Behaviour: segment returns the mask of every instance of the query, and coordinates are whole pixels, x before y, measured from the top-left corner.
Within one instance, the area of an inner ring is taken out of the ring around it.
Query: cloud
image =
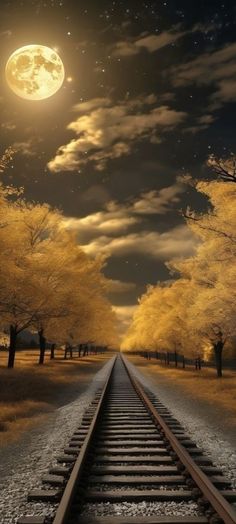
[[[210,109],[215,110],[221,107],[224,103],[236,101],[236,64],[235,60],[236,48],[236,43],[232,43],[226,45],[222,48],[212,52],[205,53],[191,61],[179,66],[171,68],[170,74],[172,79],[172,84],[176,87],[191,85],[195,85],[199,86],[210,85],[215,91],[210,97]]]
[[[64,217],[61,224],[62,228],[74,229],[77,233],[79,245],[91,256],[102,254],[106,256],[122,257],[131,254],[140,254],[159,260],[166,261],[175,256],[188,256],[193,253],[196,241],[190,229],[185,225],[178,226],[165,232],[150,231],[147,227],[147,220],[150,215],[166,215],[180,199],[181,194],[187,189],[186,180],[178,176],[174,184],[160,189],[142,193],[136,198],[130,199],[123,204],[111,201],[106,204],[103,210],[93,213],[82,218]],[[140,227],[146,230],[140,232]],[[137,224],[139,228],[137,233]]]
[[[141,194],[141,197],[133,203],[133,212],[140,214],[165,214],[170,210],[172,205],[180,201],[180,195],[185,192],[186,186],[182,178],[178,177],[175,184],[163,188],[158,191],[154,190]]]
[[[5,37],[10,38],[12,36],[12,32],[9,28],[8,30],[3,30],[5,31],[0,32],[0,37]]]
[[[192,255],[196,246],[196,239],[189,228],[185,225],[181,225],[173,228],[166,232],[161,233],[154,231],[143,231],[136,233],[131,233],[115,238],[107,236],[101,236],[86,244],[81,246],[87,254],[94,256],[98,253],[103,254],[108,256],[119,257],[125,256],[131,254],[141,254],[159,260],[166,261],[174,257],[186,257]]]
[[[185,133],[190,133],[195,134],[209,128],[209,127],[216,119],[213,115],[209,114],[208,114],[200,116],[196,120],[196,124],[192,126],[187,127],[182,130],[184,134]]]
[[[218,88],[217,92],[212,95],[211,98],[211,106],[212,110],[220,108],[224,103],[235,102],[236,100],[236,76],[235,74],[235,78],[223,80],[219,82],[218,81],[217,88]]]
[[[166,46],[175,42],[184,36],[185,36],[186,32],[182,31],[165,31],[159,34],[147,34],[138,38],[138,39],[130,41],[128,40],[118,42],[115,46],[112,53],[113,56],[122,57],[128,57],[133,56],[139,54],[142,49],[144,49],[149,52],[152,53]]]
[[[33,137],[33,138],[21,142],[17,142],[13,143],[12,147],[14,151],[21,153],[23,156],[32,157],[36,155],[37,153],[37,148],[38,144],[42,141],[40,138]]]
[[[73,106],[73,110],[74,112],[85,113],[90,112],[94,109],[100,108],[102,107],[106,107],[110,105],[110,99],[106,97],[102,97],[98,98],[95,98],[88,101],[78,103]]]
[[[127,207],[114,202],[109,202],[103,211],[96,212],[83,218],[77,218],[69,217],[63,220],[63,227],[77,230],[80,240],[84,237],[91,238],[102,234],[111,235],[126,231],[126,230],[140,221],[138,217],[130,215],[128,205]]]
[[[3,122],[1,125],[1,128],[7,131],[12,131],[16,129],[16,124],[12,122],[8,121],[10,122],[5,121],[7,122]]]
[[[138,306],[136,305],[128,305],[126,306],[113,306],[113,309],[118,319],[119,330],[121,335],[125,333],[131,322],[134,314]]]
[[[132,290],[136,289],[137,286],[136,283],[130,282],[125,282],[118,280],[109,280],[108,283],[108,289],[109,293],[115,293],[119,294],[122,293],[126,293]]]
[[[113,104],[110,98],[94,99],[84,103],[78,110],[79,105],[74,108],[80,114],[66,127],[77,136],[58,149],[55,157],[48,163],[48,167],[52,172],[69,171],[76,171],[89,162],[93,162],[95,169],[102,170],[106,167],[107,161],[119,158],[130,154],[135,143],[145,139],[150,141],[159,134],[165,133],[184,121],[187,116],[185,112],[175,110],[165,105],[156,108],[156,99],[154,95],[132,99],[126,99],[119,103]]]
[[[110,200],[110,195],[108,190],[101,184],[97,184],[90,186],[88,189],[83,192],[82,197],[83,201],[87,203],[88,202],[97,203],[103,206],[104,205]]]
[[[127,39],[116,43],[112,51],[112,55],[116,57],[128,57],[138,55],[143,49],[150,53],[157,51],[167,46],[173,44],[187,35],[197,32],[207,32],[213,29],[213,25],[207,26],[196,24],[192,29],[188,30],[180,30],[179,24],[168,31],[164,31],[159,34],[148,33],[142,34],[136,39]]]
[[[204,115],[203,115],[196,120],[200,123],[199,124],[205,125],[209,125],[215,121],[215,117],[212,116],[214,115],[208,114]]]
[[[177,177],[176,182],[170,186],[166,187],[160,189],[142,193],[137,198],[129,199],[126,203],[122,204],[114,201],[110,201],[104,205],[104,209],[81,218],[69,217],[63,218],[62,225],[63,228],[73,229],[77,231],[80,242],[86,242],[97,237],[110,235],[111,236],[122,234],[145,219],[145,215],[164,215],[170,211],[174,205],[180,201],[180,196],[186,191],[186,180],[181,177]]]

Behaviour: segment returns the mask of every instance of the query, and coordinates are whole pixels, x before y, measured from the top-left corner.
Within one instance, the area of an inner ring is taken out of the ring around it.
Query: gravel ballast
[[[81,516],[86,516],[90,515],[94,517],[113,516],[130,516],[130,517],[159,515],[192,516],[199,516],[199,508],[195,502],[181,502],[177,503],[173,502],[147,502],[143,501],[136,503],[131,503],[127,502],[121,503],[109,503],[87,504],[83,506],[83,511],[81,512]]]

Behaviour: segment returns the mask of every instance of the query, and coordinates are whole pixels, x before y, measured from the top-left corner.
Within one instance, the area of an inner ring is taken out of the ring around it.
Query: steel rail
[[[114,356],[112,361],[111,366],[108,377],[104,385],[102,392],[86,437],[82,445],[77,459],[75,463],[66,486],[62,497],[56,512],[53,522],[53,524],[65,524],[68,517],[72,502],[75,494],[76,488],[83,472],[84,465],[89,449],[90,444],[94,433],[105,395],[107,391],[108,387],[117,357],[118,356]]]
[[[236,524],[236,511],[222,495],[205,474],[194,461],[186,450],[177,439],[151,402],[136,378],[135,379],[129,365],[123,355],[121,355],[124,365],[133,386],[146,407],[147,407],[152,416],[154,421],[159,424],[174,451],[193,479],[200,490],[210,503],[218,515],[221,517],[225,524]]]

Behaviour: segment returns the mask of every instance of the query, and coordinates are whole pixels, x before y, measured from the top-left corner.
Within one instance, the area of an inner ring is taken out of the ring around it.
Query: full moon
[[[52,96],[59,90],[63,83],[65,75],[64,66],[62,61],[56,51],[48,47],[40,45],[27,45],[16,50],[12,53],[7,62],[5,71],[7,83],[13,92],[20,97],[29,100],[41,100]]]

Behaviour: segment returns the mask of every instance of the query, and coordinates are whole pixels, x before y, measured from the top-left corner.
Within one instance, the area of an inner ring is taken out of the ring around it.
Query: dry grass
[[[215,369],[203,368],[200,372],[189,368],[184,369],[164,366],[154,360],[148,361],[141,357],[133,357],[129,356],[129,358],[134,364],[138,366],[141,371],[148,375],[157,382],[160,380],[176,386],[181,390],[183,394],[203,402],[210,407],[222,412],[223,420],[227,422],[232,428],[236,426],[236,372],[227,370],[223,372],[223,378],[217,379]]]
[[[56,359],[52,362],[47,355],[44,366],[38,366],[38,350],[19,351],[16,356],[15,368],[11,370],[6,369],[7,355],[4,351],[0,353],[0,446],[4,445],[18,439],[22,432],[27,430],[36,424],[40,423],[46,419],[47,415],[58,407],[73,399],[86,389],[93,376],[111,355],[102,355],[85,357],[80,359],[76,357],[72,360],[64,360],[62,352],[56,351]]]

